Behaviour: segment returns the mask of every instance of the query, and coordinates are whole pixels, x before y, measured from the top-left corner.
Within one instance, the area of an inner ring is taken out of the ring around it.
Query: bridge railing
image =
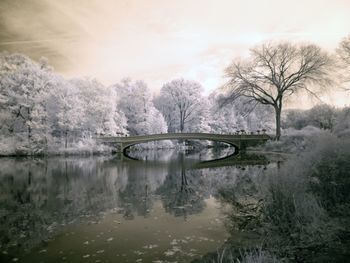
[[[267,140],[272,138],[266,134],[228,134],[206,133],[161,133],[159,134],[140,135],[128,136],[96,136],[96,139],[101,140],[111,140],[124,141],[137,140],[135,141],[146,139],[152,140],[153,139],[167,139],[171,140],[182,139],[202,139],[207,140],[218,138],[226,139],[249,140]]]

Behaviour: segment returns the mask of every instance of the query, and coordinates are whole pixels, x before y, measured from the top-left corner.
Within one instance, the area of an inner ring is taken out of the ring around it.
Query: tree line
[[[246,130],[255,132],[264,129],[270,131],[276,130],[276,140],[281,137],[281,119],[286,99],[303,91],[316,96],[324,89],[349,81],[350,53],[350,38],[345,38],[340,44],[335,55],[329,54],[315,45],[283,43],[261,45],[251,49],[250,57],[245,60],[235,60],[226,70],[227,83],[213,92],[208,96],[204,96],[204,90],[199,82],[180,78],[164,84],[158,95],[154,96],[145,82],[126,79],[107,87],[94,78],[80,78],[66,79],[55,72],[46,59],[42,59],[37,62],[21,54],[0,53],[0,137],[1,154],[26,153],[30,152],[36,154],[83,146],[96,134],[120,136],[172,132],[200,132],[233,133],[237,131]]]

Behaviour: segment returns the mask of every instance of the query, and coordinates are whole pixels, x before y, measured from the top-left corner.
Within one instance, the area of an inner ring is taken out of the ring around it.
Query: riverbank
[[[113,152],[113,148],[109,146],[102,144],[98,144],[95,140],[87,138],[88,139],[83,139],[68,145],[56,142],[44,143],[31,143],[24,141],[16,141],[15,138],[8,138],[0,141],[0,157],[13,156],[44,156],[67,155],[82,155],[105,154],[110,154]]]
[[[27,141],[17,140],[14,137],[0,140],[0,157],[19,156],[53,156],[62,155],[66,156],[81,155],[106,155],[121,152],[118,145],[110,145],[98,142],[93,138],[84,138],[66,145],[60,141],[43,142],[39,143],[38,142],[28,143]],[[154,142],[142,143],[135,145],[130,148],[130,152],[140,152],[150,150],[191,150],[195,149],[199,150],[217,148],[226,148],[229,146],[225,144],[216,144],[214,148],[210,143],[200,142],[195,142],[186,145],[182,143],[173,142],[168,140],[158,141]]]
[[[97,142],[94,138],[84,138],[70,143],[66,145],[59,140],[57,141],[43,142],[30,142],[21,140],[17,140],[13,136],[8,138],[3,138],[0,142],[0,157],[17,156],[50,156],[63,155],[67,156],[74,155],[99,155],[103,154],[105,155],[122,151],[115,145],[109,145]],[[178,147],[170,142],[154,142],[150,143],[134,146],[133,149],[139,150],[152,149],[170,149]]]
[[[238,245],[228,240],[221,250],[224,260],[217,260],[217,255],[209,255],[206,262],[305,262],[345,262],[349,257],[350,246],[348,241],[350,225],[350,194],[348,190],[350,186],[350,139],[337,136],[328,132],[323,132],[304,138],[305,147],[298,152],[288,154],[288,158],[278,166],[276,170],[245,181],[244,188],[239,184],[223,189],[221,193],[222,201],[231,207],[229,224],[233,234],[237,231],[254,234],[258,237]],[[248,261],[245,250],[248,254]]]

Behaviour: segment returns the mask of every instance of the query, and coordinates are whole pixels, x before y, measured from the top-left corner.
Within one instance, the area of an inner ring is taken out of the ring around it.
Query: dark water
[[[221,247],[229,236],[226,224],[226,206],[219,201],[218,194],[221,188],[236,184],[242,178],[255,177],[275,167],[274,163],[267,164],[264,158],[237,156],[233,158],[204,163],[199,160],[214,158],[204,153],[189,155],[167,151],[145,153],[134,156],[148,161],[132,161],[120,156],[100,157],[7,158],[0,158],[0,262],[7,262],[190,262],[216,250]],[[241,237],[237,234],[237,240]]]

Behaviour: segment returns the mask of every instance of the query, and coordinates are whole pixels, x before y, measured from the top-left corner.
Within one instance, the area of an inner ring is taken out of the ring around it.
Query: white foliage
[[[205,117],[205,109],[207,109],[206,100],[204,99],[202,86],[196,81],[185,80],[181,78],[172,81],[163,85],[160,95],[155,101],[158,109],[163,115],[169,127],[168,132],[201,131],[208,131],[207,120]]]
[[[58,138],[65,137],[65,148],[67,148],[68,136],[78,141],[86,135],[90,136],[98,132],[111,135],[119,133],[126,133],[126,118],[117,108],[117,95],[114,89],[105,87],[96,80],[85,79],[68,81],[53,72],[52,68],[48,66],[47,60],[43,59],[38,64],[22,54],[11,54],[3,52],[0,56],[0,132],[2,148],[1,154],[14,154],[20,152],[24,154],[36,154],[57,149]],[[4,142],[13,143],[10,147],[5,147]],[[11,138],[14,138],[15,144]]]
[[[129,79],[125,79],[118,83],[113,86],[114,90],[119,94],[118,107],[124,112],[127,119],[127,124],[129,132],[134,135],[143,134],[161,133],[167,131],[167,126],[162,115],[159,112],[154,106],[151,93],[147,86],[143,81],[139,81],[133,82]]]
[[[255,132],[260,131],[264,129],[267,131],[272,131],[274,124],[274,115],[270,108],[265,106],[260,105],[256,105],[256,107],[251,110],[251,106],[247,107],[246,103],[244,98],[240,98],[234,101],[234,103],[221,105],[220,102],[221,94],[214,92],[210,96],[210,110],[209,125],[212,131],[212,132],[223,133],[235,133],[233,132],[244,130],[248,132]]]

